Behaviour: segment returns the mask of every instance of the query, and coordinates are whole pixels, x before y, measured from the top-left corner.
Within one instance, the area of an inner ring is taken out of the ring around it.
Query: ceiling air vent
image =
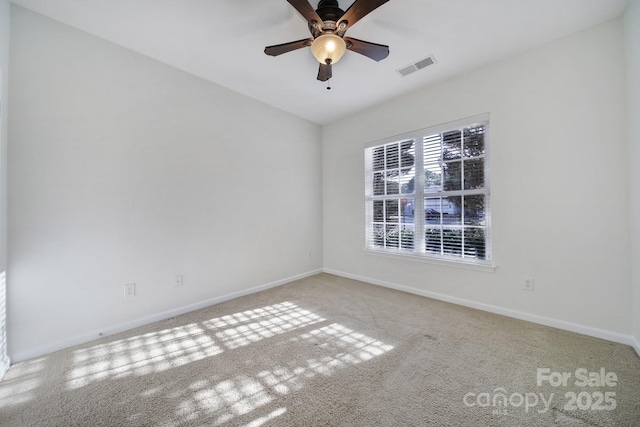
[[[410,74],[414,72],[424,68],[435,63],[435,56],[431,55],[427,57],[419,60],[409,65],[396,70],[403,78]]]

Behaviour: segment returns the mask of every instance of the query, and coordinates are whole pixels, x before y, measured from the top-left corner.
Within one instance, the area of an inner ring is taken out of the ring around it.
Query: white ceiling
[[[341,61],[333,66],[332,90],[326,90],[326,84],[316,80],[318,64],[307,48],[272,57],[263,54],[264,47],[309,37],[306,21],[284,0],[11,0],[16,4],[52,18],[317,123],[324,124],[424,86],[525,50],[621,15],[630,0],[391,0],[355,24],[346,34],[352,37],[390,46],[390,56],[377,63],[354,52],[347,52]],[[436,57],[436,64],[403,78],[395,71],[431,54]],[[339,5],[345,11],[353,0],[342,0]],[[319,0],[310,0],[315,9]]]

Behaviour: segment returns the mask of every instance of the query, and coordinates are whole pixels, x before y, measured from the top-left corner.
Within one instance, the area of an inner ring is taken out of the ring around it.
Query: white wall
[[[631,311],[628,166],[626,137],[623,34],[621,19],[616,19],[506,60],[400,98],[323,128],[324,262],[328,271],[405,289],[548,324],[615,339],[630,340]],[[491,192],[493,252],[496,271],[491,273],[364,254],[364,195],[363,148],[366,142],[486,112],[490,112]],[[530,293],[520,288],[523,276],[533,276],[536,290]]]
[[[162,313],[317,271],[322,265],[321,132],[318,126],[19,7],[12,6],[9,149],[9,350],[14,362],[121,328]],[[124,300],[123,285],[135,281],[138,296]],[[173,288],[173,276],[184,275],[184,288]]]
[[[7,264],[7,207],[6,203],[7,197],[7,162],[6,158],[7,148],[8,86],[9,64],[10,9],[9,0],[0,0],[0,380],[8,368],[9,360],[6,345],[6,334],[5,321],[6,317],[5,284],[5,275]]]
[[[631,309],[634,314],[633,325],[633,332],[636,350],[640,353],[640,224],[638,220],[640,216],[640,0],[631,0],[624,17],[625,43],[627,66],[628,122],[630,150],[630,180],[632,255],[631,261],[632,269],[633,300]]]

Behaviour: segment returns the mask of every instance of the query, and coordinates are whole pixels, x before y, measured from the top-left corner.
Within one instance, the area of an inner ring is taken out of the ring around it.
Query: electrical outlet
[[[178,288],[183,286],[183,276],[181,275],[176,275],[174,278],[174,287]]]
[[[524,278],[522,284],[522,289],[524,290],[533,291],[534,289],[534,282],[533,278]]]
[[[132,284],[125,284],[124,287],[124,298],[134,297],[136,295],[135,288],[135,283],[130,283]]]

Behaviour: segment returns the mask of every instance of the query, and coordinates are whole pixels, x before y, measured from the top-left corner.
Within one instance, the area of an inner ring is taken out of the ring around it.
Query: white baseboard
[[[130,321],[89,332],[53,343],[18,353],[12,354],[12,361],[15,363],[39,357],[60,350],[89,342],[99,338],[108,336],[159,321],[207,307],[244,296],[262,291],[289,283],[300,279],[322,273],[322,268],[304,273],[229,294],[209,299],[185,306],[180,307]]]
[[[581,334],[627,345],[632,346],[640,357],[640,344],[633,336],[569,322],[528,313],[451,296],[384,281],[325,268],[323,272],[376,285],[406,292],[438,300],[510,317]]]
[[[52,352],[79,345],[98,339],[100,333],[104,336],[108,336],[203,308],[282,285],[323,272],[372,284],[402,291],[438,300],[510,317],[598,338],[629,345],[640,355],[640,342],[632,336],[536,315],[432,292],[344,272],[325,268],[311,271],[244,290],[198,302],[134,320],[87,333],[23,352],[13,354],[11,361],[15,363],[42,356]],[[0,380],[9,366],[9,358],[0,361]]]
[[[640,356],[640,343],[636,337],[632,337],[632,346],[635,350],[638,355]]]

